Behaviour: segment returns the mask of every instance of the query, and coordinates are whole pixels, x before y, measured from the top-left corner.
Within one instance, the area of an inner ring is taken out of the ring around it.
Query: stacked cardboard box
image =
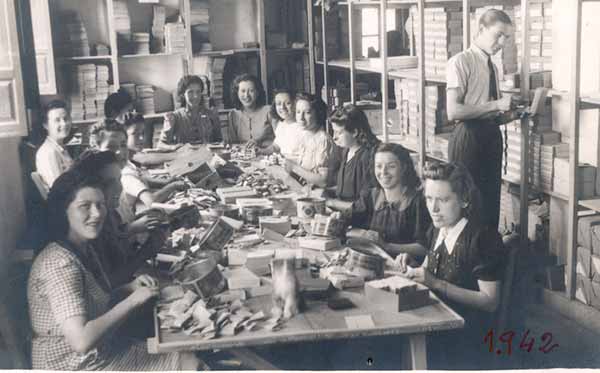
[[[136,32],[132,34],[131,45],[133,54],[150,54],[150,33]]]
[[[520,183],[521,177],[521,138],[520,121],[515,121],[506,125],[506,135],[505,152],[503,152],[502,173],[502,177],[506,180],[516,183]],[[535,162],[535,154],[532,146],[530,146],[529,163],[527,166],[529,178],[528,182],[531,183],[533,165]]]
[[[151,45],[151,49],[152,53],[162,53],[164,50],[165,36],[164,25],[165,27],[166,18],[165,7],[156,5],[153,8],[153,20],[151,32],[152,34]]]
[[[580,164],[578,170],[578,181],[574,184],[579,188],[575,191],[579,198],[589,198],[595,196],[595,190],[596,168],[587,164]],[[556,157],[554,160],[554,167],[553,190],[554,191],[565,196],[568,196],[570,182],[569,181],[569,158],[568,157]]]
[[[185,43],[185,27],[183,22],[176,22],[172,23],[167,23],[164,28],[165,32],[165,49],[166,53],[172,54],[181,53],[181,54],[185,53],[186,48]]]
[[[209,75],[209,78],[211,82],[211,95],[214,101],[214,104],[217,109],[223,109],[224,107],[223,99],[224,91],[223,74],[225,67],[226,62],[227,62],[226,58],[213,58],[211,68]]]
[[[121,90],[122,89],[129,94],[133,101],[137,101],[136,84],[134,83],[121,83],[120,86]]]
[[[125,54],[129,53],[130,49],[131,31],[131,25],[129,13],[126,1],[122,0],[116,0],[113,2],[114,6],[114,28],[117,35],[117,39],[118,47],[119,54]]]
[[[462,50],[462,37],[463,33],[462,24],[462,13],[461,8],[456,7],[438,8],[426,8],[424,16],[424,32],[425,36],[424,43],[424,55],[419,49],[419,28],[417,11],[417,7],[411,7],[411,16],[407,22],[412,22],[412,29],[415,40],[416,52],[418,56],[424,56],[425,60],[425,75],[428,77],[445,77],[447,60]]]
[[[561,137],[559,132],[551,131],[544,131],[542,132],[536,132],[531,134],[532,138],[532,147],[534,163],[533,164],[533,173],[531,181],[533,186],[543,191],[552,191],[553,157],[554,151],[552,145],[557,145],[560,143]]]
[[[529,7],[529,20],[530,70],[534,71],[551,70],[552,66],[552,0],[531,0]],[[521,50],[520,46],[522,42],[522,25],[521,10],[519,5],[514,7],[514,20],[516,25],[515,32],[515,40],[518,46],[519,62]]]
[[[108,66],[89,64],[76,65],[71,72],[71,94],[70,98],[71,108],[71,115],[73,119],[77,120],[98,118],[103,115],[103,106],[110,90],[108,83],[109,74],[108,70]],[[102,104],[100,111],[96,108]]]
[[[600,309],[600,215],[591,215],[578,218],[578,229],[577,242],[578,240],[576,271],[577,275],[576,294],[576,298],[584,303]]]
[[[75,11],[66,11],[62,13],[62,32],[57,33],[57,38],[55,42],[55,46],[59,55],[67,57],[76,56],[90,56],[90,48],[88,40],[87,32],[80,15]]]
[[[509,231],[514,231],[514,227],[518,226],[520,219],[520,199],[518,193],[518,186],[505,183],[503,183],[501,187],[501,192],[499,226],[500,231],[508,232]]]
[[[206,50],[208,47],[204,45],[209,44],[210,40],[209,34],[210,30],[210,1],[206,0],[197,0],[191,2],[191,7],[190,22],[193,45],[193,50]]]
[[[141,84],[136,86],[137,107],[137,111],[145,115],[155,113],[154,87],[151,85],[147,85]]]

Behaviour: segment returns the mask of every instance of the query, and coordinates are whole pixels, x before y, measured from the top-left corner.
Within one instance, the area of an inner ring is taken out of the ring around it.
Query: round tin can
[[[317,214],[324,214],[326,206],[325,199],[323,198],[316,198],[306,197],[304,198],[300,198],[296,201],[297,203],[297,214],[300,219],[312,219]]]

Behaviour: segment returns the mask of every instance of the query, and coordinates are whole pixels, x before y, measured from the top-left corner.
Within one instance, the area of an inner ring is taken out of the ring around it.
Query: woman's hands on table
[[[128,289],[131,293],[128,298],[132,302],[135,307],[142,305],[151,299],[158,296],[159,292],[158,282],[152,277],[148,275],[140,275],[128,284]]]

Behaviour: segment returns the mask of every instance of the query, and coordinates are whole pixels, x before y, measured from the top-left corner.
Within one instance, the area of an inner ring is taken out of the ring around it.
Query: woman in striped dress
[[[121,337],[113,338],[114,332],[135,310],[158,295],[157,282],[149,276],[141,276],[117,289],[112,289],[109,281],[91,244],[100,234],[106,217],[106,207],[101,182],[97,178],[86,176],[74,169],[58,177],[49,193],[48,206],[49,230],[53,239],[35,259],[28,281],[28,301],[33,333],[32,348],[32,368],[37,369],[66,370],[173,370],[181,368],[194,369],[198,366],[194,358],[186,359],[190,366],[181,366],[179,354],[149,355],[144,343],[134,343]],[[120,296],[124,299],[111,307],[112,296]]]

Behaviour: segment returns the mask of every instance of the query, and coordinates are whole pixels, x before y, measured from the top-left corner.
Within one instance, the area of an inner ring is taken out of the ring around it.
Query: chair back
[[[48,188],[43,180],[41,176],[37,171],[33,171],[32,173],[31,171],[31,178],[33,182],[41,196],[44,200],[47,200],[48,194]]]

